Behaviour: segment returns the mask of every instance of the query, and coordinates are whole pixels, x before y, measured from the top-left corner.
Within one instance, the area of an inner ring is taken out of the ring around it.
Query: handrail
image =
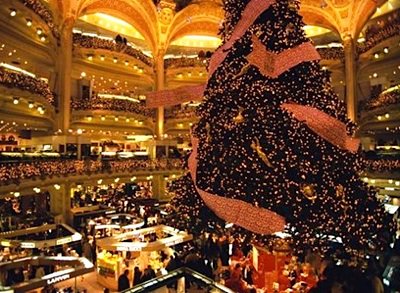
[[[123,292],[125,293],[129,293],[150,292],[156,289],[163,287],[176,281],[180,278],[185,277],[190,277],[192,281],[200,283],[207,286],[209,289],[213,289],[213,292],[230,293],[234,293],[234,291],[211,279],[187,267],[183,267],[168,273],[168,274],[160,276],[145,282]]]

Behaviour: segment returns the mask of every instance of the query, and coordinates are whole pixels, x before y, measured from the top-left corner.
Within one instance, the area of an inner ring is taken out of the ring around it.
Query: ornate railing
[[[174,58],[166,59],[165,62],[165,68],[171,68],[194,67],[204,67],[208,65],[209,59],[210,58],[191,57],[193,58],[184,57],[180,57],[182,58]]]
[[[108,50],[128,55],[138,60],[151,67],[153,66],[153,60],[149,57],[144,54],[139,50],[127,45],[123,43],[117,43],[112,40],[104,39],[96,37],[81,35],[83,34],[73,33],[73,41],[74,45],[89,49],[101,49]]]
[[[56,24],[55,24],[53,15],[50,9],[44,4],[39,0],[18,0],[40,17],[47,25],[50,29],[53,35],[56,39],[60,39],[60,33],[58,29]]]
[[[55,101],[54,95],[51,91],[47,83],[39,79],[17,72],[10,71],[0,67],[0,85],[10,88],[15,88],[26,91],[44,97],[50,104],[54,105]]]
[[[183,108],[179,106],[180,107],[175,107],[168,109],[166,109],[165,114],[166,119],[187,119],[194,118],[196,115],[195,110],[197,109],[194,107],[189,107]]]
[[[117,111],[131,113],[140,115],[145,116],[151,118],[155,117],[155,109],[149,109],[145,107],[141,104],[133,101],[127,100],[107,98],[101,98],[97,96],[93,96],[88,100],[84,100],[76,98],[72,98],[71,105],[72,110],[102,110]]]
[[[359,54],[365,53],[366,52],[385,40],[395,36],[400,36],[400,14],[397,10],[396,12],[389,16],[387,20],[382,21],[380,25],[374,25],[367,28],[366,33],[366,40],[363,44],[358,44],[357,50]]]
[[[59,176],[80,175],[105,172],[114,173],[141,171],[170,170],[178,170],[182,169],[182,162],[178,159],[142,160],[134,160],[106,161],[84,160],[72,160],[58,159],[58,160],[9,163],[0,163],[0,185],[17,184],[26,179],[45,179],[54,176]]]
[[[364,105],[362,107],[364,110],[369,111],[384,107],[391,106],[391,105],[400,104],[400,89],[397,89],[392,91],[380,94],[378,97],[372,98],[366,101]]]
[[[372,172],[399,172],[400,170],[400,160],[392,159],[382,159],[378,160],[367,160],[366,163],[367,167],[367,171]]]

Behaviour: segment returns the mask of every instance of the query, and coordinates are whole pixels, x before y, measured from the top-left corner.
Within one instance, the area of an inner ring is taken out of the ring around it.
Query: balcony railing
[[[387,20],[380,22],[380,25],[373,25],[367,28],[366,33],[366,40],[363,44],[358,44],[358,53],[361,54],[366,52],[385,40],[400,34],[400,15],[399,10],[390,15]]]
[[[367,171],[372,172],[399,172],[400,170],[400,160],[393,159],[382,159],[378,160],[367,160],[366,163],[367,167]]]
[[[390,106],[398,104],[400,104],[400,88],[396,89],[395,89],[388,92],[384,92],[377,97],[369,99],[365,103],[362,107],[365,111],[371,111],[376,109]]]
[[[96,37],[88,36],[76,33],[73,33],[73,44],[77,46],[89,49],[100,49],[107,50],[123,54],[126,54],[138,60],[151,67],[153,66],[153,60],[149,57],[144,54],[139,50],[127,45],[123,43],[117,43],[112,40],[104,39]]]
[[[89,100],[85,100],[76,98],[72,98],[71,105],[72,110],[81,111],[103,110],[124,112],[136,114],[151,118],[155,117],[155,110],[147,108],[141,104],[134,101],[128,100],[104,98],[100,98],[99,96],[92,96]]]
[[[47,83],[37,78],[33,77],[17,72],[10,71],[4,68],[0,68],[0,85],[10,88],[16,88],[22,90],[27,91],[33,94],[39,95],[45,98],[50,104],[54,105],[55,101],[54,95],[51,91]]]
[[[26,179],[45,179],[49,177],[56,176],[82,175],[87,174],[107,172],[112,173],[116,173],[140,171],[147,171],[178,170],[182,170],[182,163],[180,159],[140,160],[102,161],[86,160],[60,160],[46,161],[41,161],[0,164],[0,185],[17,184]]]
[[[56,39],[60,39],[60,33],[54,21],[53,15],[50,9],[39,0],[19,0],[19,2],[20,2],[30,9],[42,19],[50,29],[53,35]]]

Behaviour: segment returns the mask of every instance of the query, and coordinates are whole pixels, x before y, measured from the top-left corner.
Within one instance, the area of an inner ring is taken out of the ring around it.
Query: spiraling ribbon
[[[189,169],[196,189],[200,196],[208,207],[219,217],[224,220],[244,228],[255,233],[262,234],[270,234],[281,231],[284,229],[286,223],[284,218],[276,213],[267,209],[254,206],[252,204],[236,199],[231,196],[224,197],[209,193],[198,188],[196,184],[197,165],[198,163],[197,159],[198,139],[192,135],[192,152],[188,160]]]
[[[318,109],[310,106],[301,105],[294,103],[283,103],[281,108],[289,112],[299,121],[303,122],[314,132],[327,141],[341,149],[355,153],[358,151],[360,140],[347,135],[346,125],[342,122]]]

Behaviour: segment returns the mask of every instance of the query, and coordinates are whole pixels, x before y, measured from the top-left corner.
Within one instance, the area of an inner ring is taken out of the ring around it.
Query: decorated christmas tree
[[[204,99],[196,111],[200,121],[192,128],[192,142],[193,150],[188,161],[188,173],[173,183],[171,190],[176,194],[172,202],[174,210],[172,224],[187,229],[196,234],[208,229],[224,229],[226,223],[234,223],[235,232],[245,235],[254,240],[268,245],[276,232],[284,231],[291,235],[291,244],[295,254],[301,255],[310,249],[324,255],[334,247],[348,256],[359,256],[383,250],[392,239],[394,225],[390,215],[386,213],[382,204],[377,200],[375,192],[359,178],[365,165],[359,151],[359,141],[353,137],[356,126],[346,117],[346,106],[333,91],[326,74],[319,65],[319,55],[302,29],[304,24],[298,12],[298,2],[287,0],[224,0],[225,19],[221,32],[223,43],[210,59],[208,83],[205,88]]]

